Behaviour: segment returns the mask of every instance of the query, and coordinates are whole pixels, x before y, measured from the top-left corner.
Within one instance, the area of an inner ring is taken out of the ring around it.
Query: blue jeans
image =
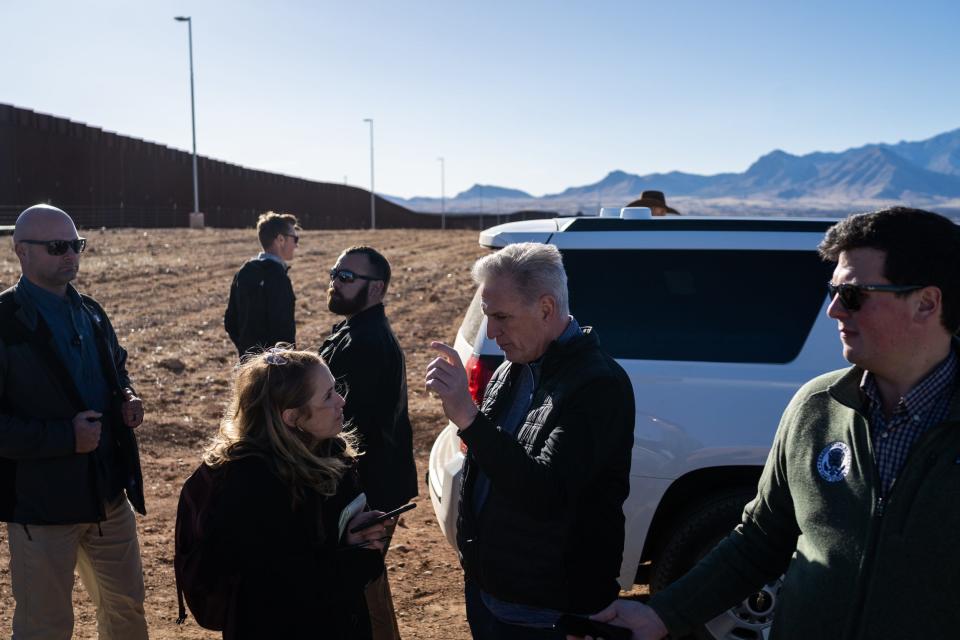
[[[467,617],[473,639],[478,640],[565,640],[565,636],[552,629],[534,628],[505,623],[496,619],[481,599],[481,589],[475,584],[468,580],[465,583],[465,598]]]

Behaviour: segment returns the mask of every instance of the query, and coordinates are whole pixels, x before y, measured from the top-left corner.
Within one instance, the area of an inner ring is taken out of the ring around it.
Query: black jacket
[[[344,416],[362,437],[360,449],[365,453],[359,459],[360,478],[372,509],[390,510],[404,504],[418,493],[416,471],[412,447],[412,432],[408,409],[405,363],[404,355],[385,315],[383,304],[378,304],[334,326],[332,333],[323,343],[320,352],[338,382],[343,383],[347,392]]]
[[[287,274],[287,267],[272,259],[253,259],[246,262],[234,277],[224,318],[224,327],[241,356],[251,350],[257,351],[274,346],[278,342],[295,343],[296,335],[295,312],[295,297],[291,281]]]
[[[326,499],[312,492],[294,506],[289,488],[274,472],[263,457],[251,456],[233,461],[214,471],[222,483],[208,522],[211,533],[206,542],[216,564],[234,585],[223,636],[226,640],[278,638],[291,639],[321,638],[339,640],[356,640],[370,637],[369,619],[363,594],[365,586],[384,571],[382,555],[376,551],[348,548],[341,544],[338,526],[341,512],[360,492],[355,472],[349,472],[341,481],[337,494]]]
[[[553,342],[542,359],[540,375],[529,411],[515,437],[497,427],[497,420],[506,413],[512,399],[511,388],[520,366],[505,361],[496,371],[487,388],[481,410],[473,424],[458,433],[469,447],[463,475],[458,526],[458,545],[466,577],[500,600],[575,613],[595,612],[618,596],[625,523],[621,505],[628,494],[634,422],[634,403],[631,383],[622,368],[601,350],[596,334],[586,327],[583,334],[562,345]],[[473,514],[473,490],[478,466],[490,479],[490,491],[479,518]]]
[[[43,318],[32,305],[24,305],[16,285],[0,294],[0,520],[28,524],[69,524],[103,520],[106,488],[102,486],[96,470],[98,451],[77,455],[72,419],[79,412],[87,409],[54,344],[52,334]],[[133,431],[123,424],[120,411],[124,388],[131,385],[125,366],[127,354],[121,346],[105,312],[95,299],[82,295],[83,310],[91,317],[104,376],[112,391],[112,405],[103,418],[112,420],[110,427],[116,449],[116,463],[122,465],[121,473],[128,498],[139,513],[145,513],[142,479],[137,443]]]

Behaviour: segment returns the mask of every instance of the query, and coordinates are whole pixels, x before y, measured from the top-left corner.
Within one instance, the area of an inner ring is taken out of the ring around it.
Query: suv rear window
[[[661,360],[757,363],[786,363],[796,358],[825,300],[825,284],[831,276],[833,265],[822,262],[814,251],[676,250],[570,250],[562,251],[569,282],[571,311],[581,324],[595,327],[605,350],[615,358]]]

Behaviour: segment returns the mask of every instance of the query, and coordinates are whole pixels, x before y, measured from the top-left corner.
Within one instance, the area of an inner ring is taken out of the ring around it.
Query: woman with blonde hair
[[[247,357],[237,369],[230,407],[216,436],[203,454],[203,463],[186,484],[181,495],[181,511],[190,483],[212,487],[189,520],[198,542],[190,552],[206,565],[192,575],[215,576],[215,586],[183,591],[199,623],[223,629],[223,638],[370,638],[369,621],[362,592],[367,583],[382,573],[383,523],[355,532],[350,531],[382,513],[366,510],[355,469],[356,452],[352,434],[343,432],[343,399],[327,366],[314,352],[275,349]],[[178,582],[181,575],[181,518],[178,510],[177,545]]]

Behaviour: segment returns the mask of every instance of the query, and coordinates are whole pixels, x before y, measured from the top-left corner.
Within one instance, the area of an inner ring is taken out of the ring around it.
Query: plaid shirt
[[[887,496],[906,460],[913,445],[926,430],[944,420],[948,414],[958,367],[958,359],[952,348],[950,354],[928,375],[904,396],[900,398],[889,421],[884,414],[882,400],[873,373],[865,372],[860,386],[869,401],[868,416],[876,466],[880,477],[882,496]]]

